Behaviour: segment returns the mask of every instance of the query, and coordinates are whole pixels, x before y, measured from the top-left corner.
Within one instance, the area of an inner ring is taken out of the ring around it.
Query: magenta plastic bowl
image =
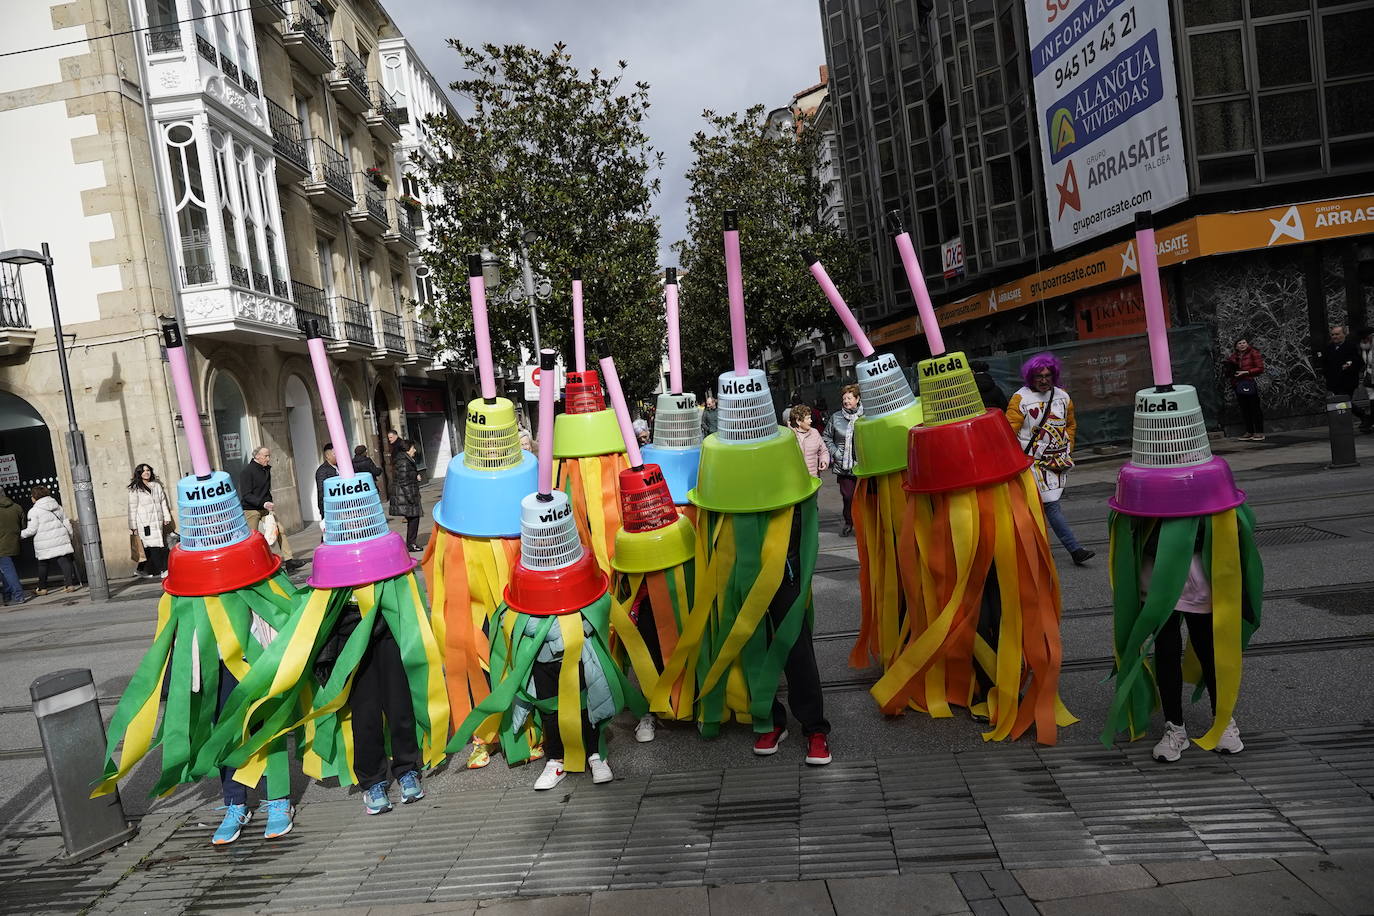
[[[1215,457],[1204,463],[1190,466],[1166,468],[1147,468],[1128,463],[1119,470],[1115,495],[1108,500],[1110,507],[1118,512],[1135,516],[1170,518],[1209,515],[1233,509],[1245,501],[1245,493],[1236,487],[1232,471],[1224,459]]]
[[[324,589],[358,587],[382,581],[412,571],[416,565],[406,548],[402,535],[392,532],[375,539],[347,544],[322,544],[315,550],[312,560],[312,574],[307,581],[310,587]]]

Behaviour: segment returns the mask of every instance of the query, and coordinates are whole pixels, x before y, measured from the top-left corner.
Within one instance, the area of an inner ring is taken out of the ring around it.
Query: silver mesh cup
[[[388,533],[389,529],[384,511],[371,474],[361,474],[352,478],[333,477],[324,482],[324,518],[325,524],[324,543],[331,545],[349,544],[376,539]]]
[[[662,394],[657,397],[654,424],[653,445],[658,448],[671,449],[691,449],[701,444],[701,418],[693,393],[679,394]]]
[[[1158,392],[1153,388],[1141,389],[1136,395],[1133,429],[1133,448],[1132,463],[1141,467],[1183,467],[1205,463],[1213,458],[1196,390],[1192,386],[1178,385],[1168,392]]]
[[[555,490],[548,501],[539,500],[539,494],[531,494],[523,498],[521,504],[521,562],[528,570],[550,570],[568,567],[582,558],[584,550],[578,534],[570,503],[565,493]]]
[[[878,354],[870,359],[862,361],[856,366],[856,375],[865,417],[875,419],[898,412],[912,405],[916,400],[909,381],[894,356],[890,354]]]
[[[718,423],[717,436],[723,442],[757,442],[777,436],[781,431],[777,416],[774,411],[770,390],[764,372],[752,368],[746,376],[738,376],[731,372],[723,373],[718,380]]]
[[[247,540],[251,534],[237,493],[231,477],[224,471],[214,471],[207,480],[200,480],[193,476],[184,477],[178,482],[177,493],[181,549],[200,551],[220,549]]]

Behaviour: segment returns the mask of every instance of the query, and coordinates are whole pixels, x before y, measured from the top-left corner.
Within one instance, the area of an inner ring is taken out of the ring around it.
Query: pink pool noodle
[[[211,466],[209,461],[200,420],[200,413],[195,397],[187,360],[179,329],[175,327],[169,327],[166,332],[168,358],[179,409],[182,417],[184,434],[190,453],[193,474],[198,478],[207,478],[211,473]]]
[[[730,209],[724,212],[724,240],[733,363],[733,370],[736,376],[746,376],[749,370],[740,251],[737,215],[736,210]]]
[[[907,277],[916,301],[920,318],[932,356],[941,355],[946,351],[939,325],[909,233],[903,230],[895,239]]]
[[[681,370],[678,288],[675,268],[666,268],[665,273],[665,307],[669,368],[669,394],[681,394],[683,390]]]
[[[556,352],[551,349],[545,349],[540,351],[540,382],[538,428],[538,492],[542,495],[550,495],[552,490],[553,449],[554,431],[554,404],[557,381],[556,372]]]
[[[494,377],[485,291],[485,281],[482,272],[482,263],[480,255],[473,254],[468,256],[470,294],[472,301],[473,323],[481,392],[483,399],[490,402],[495,400],[497,393]]]
[[[643,460],[613,358],[609,355],[604,355],[598,360],[607,394],[611,401],[626,448],[628,464],[635,468],[642,467]],[[608,353],[603,345],[600,352]]]
[[[872,356],[875,350],[823,266],[817,258],[809,254],[805,256],[811,273],[818,283],[846,329],[865,358]]]
[[[583,291],[580,268],[574,268],[572,283],[572,313],[574,337],[574,361],[576,371],[582,372],[586,371],[585,339],[583,313]]]
[[[355,474],[351,461],[351,447],[344,429],[333,382],[329,373],[329,365],[323,340],[317,336],[309,336],[307,342],[313,368],[331,442],[334,448],[339,476],[345,479],[353,478]]]
[[[1135,215],[1136,243],[1140,277],[1143,293],[1154,382],[1157,387],[1166,388],[1172,385],[1172,370],[1167,337],[1167,326],[1163,307],[1152,213],[1145,211]]]

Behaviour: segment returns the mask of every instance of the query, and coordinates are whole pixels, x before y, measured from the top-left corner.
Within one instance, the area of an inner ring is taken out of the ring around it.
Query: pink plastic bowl
[[[1108,500],[1110,508],[1128,515],[1167,518],[1209,515],[1232,509],[1244,502],[1246,493],[1236,487],[1232,471],[1224,459],[1215,457],[1202,464],[1170,468],[1146,468],[1127,463],[1119,471],[1115,495]]]
[[[307,581],[311,587],[324,589],[357,587],[382,581],[412,571],[416,565],[406,548],[402,535],[392,532],[375,539],[353,543],[333,545],[323,544],[314,551],[312,574]]]

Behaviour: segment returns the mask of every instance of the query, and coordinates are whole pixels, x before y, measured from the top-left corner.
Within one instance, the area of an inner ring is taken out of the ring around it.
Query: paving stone
[[[680,888],[599,891],[593,894],[591,899],[590,916],[639,916],[650,911],[657,916],[709,916],[710,911],[708,890],[704,887],[678,887]]]
[[[969,909],[954,877],[947,875],[902,875],[874,878],[831,879],[827,883],[836,916],[872,916],[872,914],[901,913],[905,916],[939,916],[968,913]]]
[[[1258,872],[1279,870],[1283,867],[1276,861],[1268,858],[1242,858],[1225,861],[1225,865],[1233,875],[1242,875]]]
[[[1281,861],[1281,865],[1343,913],[1353,916],[1374,911],[1374,855],[1362,854],[1312,858],[1288,858]]]
[[[1034,869],[1019,869],[1013,873],[1030,900],[1041,901],[1153,887],[1157,883],[1140,865],[1105,865],[1099,866]]]
[[[954,880],[963,896],[967,901],[972,901],[991,898],[995,896],[991,888],[989,888],[982,872],[954,874]]]
[[[471,916],[477,911],[479,904],[477,900],[457,901],[443,903],[433,902],[380,907],[373,907],[370,916],[430,916],[430,914],[451,914],[451,916]]]
[[[1037,908],[1042,916],[1101,916],[1108,913],[1112,916],[1195,916],[1194,912],[1182,903],[1173,893],[1178,884],[1170,887],[1156,887],[1051,900],[1039,903]]]
[[[998,901],[1003,907],[1009,916],[1040,916],[1036,907],[1025,895],[998,897]]]
[[[590,906],[590,895],[565,895],[563,896],[539,897],[512,899],[508,898],[492,901],[481,901],[480,908],[481,916],[587,916]]]
[[[1256,912],[1268,916],[1338,916],[1338,910],[1292,874],[1281,868],[1276,870],[1196,882],[1171,885],[1169,889],[1192,911],[1210,916],[1253,916]]]
[[[971,901],[969,905],[973,916],[1007,916],[1007,912],[1000,900],[994,897]]]
[[[1212,861],[1183,861],[1179,862],[1163,862],[1147,864],[1143,866],[1160,884],[1168,884],[1230,876],[1232,872],[1223,863]]]
[[[713,886],[708,890],[711,913],[746,914],[750,916],[834,916],[835,912],[826,883],[822,881],[793,881],[784,883],[762,883]]]
[[[996,897],[1019,896],[1024,895],[1024,891],[1010,872],[999,870],[979,872]]]

